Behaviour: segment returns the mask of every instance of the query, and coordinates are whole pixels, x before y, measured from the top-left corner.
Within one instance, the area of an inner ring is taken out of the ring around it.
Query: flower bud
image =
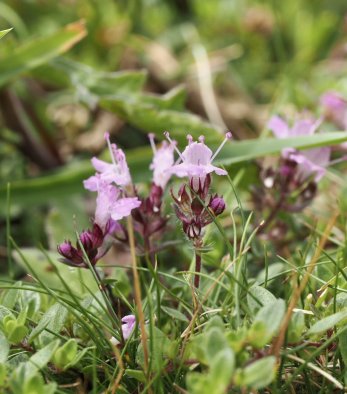
[[[72,256],[72,250],[73,248],[70,241],[64,241],[64,243],[60,244],[58,247],[58,252],[65,257],[68,258]]]
[[[208,207],[212,210],[215,215],[216,216],[220,215],[225,209],[226,206],[223,198],[218,196],[218,195],[213,196],[215,197],[211,197]]]

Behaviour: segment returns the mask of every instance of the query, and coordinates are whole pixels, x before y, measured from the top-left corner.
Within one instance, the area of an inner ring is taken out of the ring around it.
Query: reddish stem
[[[195,269],[194,286],[197,288],[199,288],[200,280],[200,275],[199,275],[201,271],[201,255],[196,249],[195,252]]]

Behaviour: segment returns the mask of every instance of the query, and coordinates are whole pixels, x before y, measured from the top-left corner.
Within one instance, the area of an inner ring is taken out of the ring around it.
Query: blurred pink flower
[[[156,147],[154,141],[154,134],[148,134],[153,152],[153,160],[149,168],[153,171],[153,182],[155,185],[161,187],[164,191],[164,189],[172,174],[168,170],[173,166],[174,162],[174,152],[176,144],[177,144],[175,140],[170,143],[165,142],[164,140],[159,148]]]
[[[133,315],[126,315],[121,319],[122,325],[122,329],[123,337],[125,340],[129,338],[131,334],[135,327],[136,321],[136,317]]]
[[[312,175],[317,183],[324,175],[329,164],[331,151],[331,147],[323,147],[299,151],[292,148],[287,148],[282,150],[282,157],[297,163],[297,176],[302,180],[306,179]],[[280,116],[273,116],[269,121],[268,126],[275,136],[280,139],[311,135],[316,131],[322,121],[310,118],[297,120],[291,128]]]
[[[222,148],[227,140],[231,138],[231,133],[228,132],[223,142],[214,154],[209,147],[205,145],[203,136],[199,136],[199,142],[193,142],[193,139],[191,135],[187,135],[188,144],[182,154],[176,147],[175,149],[179,155],[179,158],[182,162],[171,167],[168,171],[170,174],[174,174],[179,177],[200,178],[205,178],[207,174],[214,172],[218,175],[227,175],[226,171],[211,164]],[[164,134],[168,140],[172,143],[168,131]]]
[[[312,135],[316,131],[319,126],[321,122],[320,120],[316,120],[311,118],[297,120],[290,129],[289,125],[280,117],[276,115],[272,117],[268,123],[268,127],[273,133],[277,138],[281,139],[294,137],[301,136]]]
[[[347,101],[337,92],[333,91],[329,91],[322,95],[320,99],[321,104],[324,110],[326,118],[330,120],[343,130],[347,130]]]
[[[326,171],[326,167],[329,165],[331,150],[329,147],[323,147],[321,148],[316,148],[300,152],[294,149],[290,148],[284,149],[282,152],[282,156],[287,159],[297,163],[297,176],[300,180],[304,180],[308,178],[313,174],[316,182],[317,182],[325,175]]]

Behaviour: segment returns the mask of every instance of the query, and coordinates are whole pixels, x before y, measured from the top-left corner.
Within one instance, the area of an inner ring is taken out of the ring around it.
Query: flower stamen
[[[232,134],[231,132],[227,132],[225,135],[225,137],[223,141],[218,148],[211,158],[211,162],[213,161],[222,149],[227,141],[232,138]]]
[[[156,146],[154,141],[155,135],[153,133],[149,133],[148,136],[153,153],[154,155],[157,151]]]
[[[165,130],[164,135],[170,143],[171,144],[173,145],[175,150],[178,154],[182,161],[184,161],[184,159],[181,153],[178,149],[176,145],[172,139],[171,139],[168,131],[166,131]]]

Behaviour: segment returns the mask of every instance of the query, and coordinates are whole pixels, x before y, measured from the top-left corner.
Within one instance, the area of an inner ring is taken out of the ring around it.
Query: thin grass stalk
[[[6,206],[6,235],[7,251],[8,257],[7,255],[8,263],[8,268],[9,278],[14,279],[13,265],[12,256],[11,234],[11,230],[10,209],[10,183],[7,183],[7,187]]]
[[[109,298],[110,296],[108,292],[103,284],[99,274],[96,269],[94,265],[92,265],[86,252],[81,241],[80,240],[78,232],[76,232],[76,237],[79,245],[83,253],[86,262],[89,268],[92,273],[101,293],[103,297],[109,313],[111,318],[115,324],[115,326],[118,330],[119,335],[121,344],[124,345],[124,340],[122,331],[121,326],[120,319],[117,315],[111,302]]]
[[[141,334],[141,341],[143,349],[144,355],[144,372],[149,380],[148,372],[149,374],[148,364],[149,360],[149,356],[147,344],[147,336],[145,326],[145,320],[143,311],[142,306],[142,302],[141,289],[139,277],[137,269],[137,263],[135,247],[134,231],[133,226],[132,217],[128,215],[127,220],[127,228],[129,240],[129,244],[132,262],[132,269],[134,281],[134,292],[136,307],[137,314],[139,322]]]
[[[305,275],[301,281],[300,285],[295,288],[288,307],[287,311],[280,329],[278,337],[275,340],[272,347],[272,352],[278,360],[280,354],[280,350],[284,342],[287,329],[294,309],[301,295],[307,284],[325,245],[328,240],[331,231],[339,215],[339,212],[335,212],[326,227],[322,238],[321,238],[309,265]]]

